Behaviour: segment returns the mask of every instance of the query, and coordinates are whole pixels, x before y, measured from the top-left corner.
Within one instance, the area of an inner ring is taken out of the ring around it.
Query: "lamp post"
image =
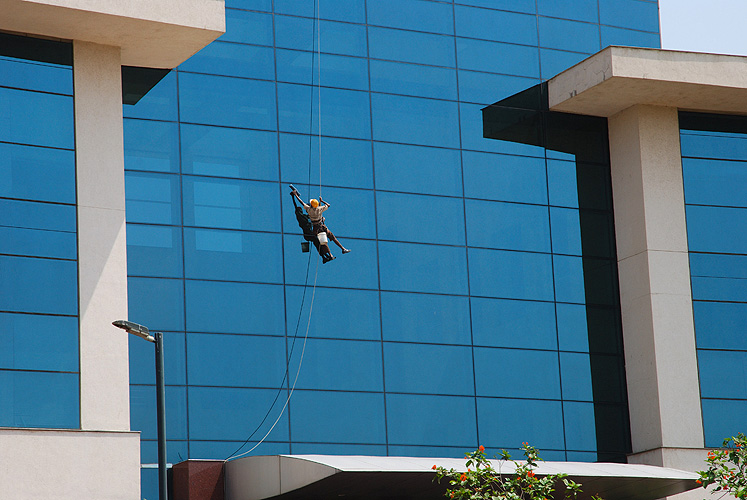
[[[167,467],[165,425],[165,399],[163,333],[159,332],[155,332],[151,336],[148,328],[139,324],[124,320],[117,320],[111,324],[155,344],[155,362],[157,397],[157,411],[158,459],[159,493],[159,500],[168,500],[167,475]]]

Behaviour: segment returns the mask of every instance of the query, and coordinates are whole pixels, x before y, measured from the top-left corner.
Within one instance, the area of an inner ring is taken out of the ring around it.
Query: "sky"
[[[659,0],[662,48],[723,54],[747,55],[747,0]]]

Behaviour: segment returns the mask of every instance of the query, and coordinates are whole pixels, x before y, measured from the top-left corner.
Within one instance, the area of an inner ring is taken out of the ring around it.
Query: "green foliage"
[[[440,483],[445,477],[451,486],[446,493],[447,498],[458,500],[547,500],[552,498],[556,485],[562,484],[564,488],[564,499],[573,500],[581,490],[581,485],[571,480],[564,474],[556,474],[539,477],[534,472],[540,460],[538,450],[527,443],[522,443],[522,450],[527,460],[520,462],[513,460],[507,451],[502,450],[496,469],[485,454],[483,445],[477,450],[465,455],[467,471],[462,472],[433,465],[437,475],[435,479]],[[509,461],[515,465],[515,472],[511,474],[501,473],[502,465]],[[597,497],[592,497],[596,500],[602,500]]]
[[[696,481],[705,488],[714,485],[710,493],[722,492],[722,496],[728,494],[740,499],[747,499],[747,437],[742,433],[738,433],[736,437],[727,438],[723,442],[723,449],[710,451],[706,460],[708,470],[698,472],[700,479]]]

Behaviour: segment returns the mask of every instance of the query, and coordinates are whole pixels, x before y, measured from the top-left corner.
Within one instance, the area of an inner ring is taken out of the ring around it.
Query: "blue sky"
[[[747,55],[747,0],[659,0],[662,48],[671,49],[726,54]]]

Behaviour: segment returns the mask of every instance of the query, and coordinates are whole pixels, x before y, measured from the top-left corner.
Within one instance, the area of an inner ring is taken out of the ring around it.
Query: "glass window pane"
[[[475,198],[526,203],[547,204],[547,187],[545,162],[543,158],[490,154],[465,151],[463,154],[465,186],[465,196]]]
[[[313,391],[295,391],[290,406],[291,430],[294,441],[314,443],[320,442],[337,443],[377,443],[382,444],[386,442],[386,432],[383,394],[370,393]]]
[[[702,403],[704,427],[705,439],[705,446],[716,448],[721,448],[725,436],[734,436],[744,428],[744,417],[747,413],[747,400],[731,400],[703,399]]]
[[[78,281],[77,262],[35,258],[4,256],[0,255],[0,267],[3,271],[0,275],[0,310],[9,311],[71,315],[78,315],[78,300],[77,285]]]
[[[182,173],[190,174],[262,180],[277,180],[278,172],[277,134],[273,132],[181,124]]]
[[[422,292],[431,293],[466,294],[467,290],[466,255],[464,247],[453,247],[379,241],[380,279],[381,290]]]
[[[45,217],[29,217],[27,225],[36,225],[41,227],[10,227],[2,225],[5,214],[0,213],[0,253],[23,256],[56,258],[73,260],[77,259],[77,240],[75,231],[64,231],[54,228],[44,228],[45,223],[64,222],[58,221],[39,220]],[[53,214],[57,213],[65,219],[75,216],[75,207],[56,205],[45,205],[41,204],[0,200],[0,210],[4,208],[15,209],[14,205],[28,204],[21,211],[28,209],[40,216],[45,212]],[[52,210],[46,210],[47,206],[55,208]]]
[[[599,13],[601,25],[602,24],[653,32],[659,32],[659,19],[658,4],[655,2],[648,2],[636,0],[599,0]]]
[[[539,32],[540,46],[548,48],[587,53],[593,53],[600,50],[600,43],[599,26],[595,24],[543,17],[539,17],[538,21],[539,25]],[[572,32],[572,36],[568,35]]]
[[[78,319],[72,317],[0,313],[0,369],[62,371],[79,372],[78,355]]]
[[[164,279],[128,277],[128,314],[131,321],[148,326],[151,330],[184,331],[184,281],[175,279]]]
[[[560,362],[562,389],[562,395],[564,400],[588,401],[593,403],[594,397],[592,389],[592,381],[591,360],[589,354],[577,353],[560,353]]]
[[[175,227],[156,226],[136,224],[127,224],[127,241],[128,275],[137,276],[170,277],[177,278],[182,277],[182,239],[181,228]]]
[[[681,134],[681,149],[683,157],[691,157],[714,158],[725,160],[744,160],[747,156],[747,139],[741,134],[732,134],[711,132],[697,131],[687,132],[683,131]]]
[[[469,5],[501,10],[534,14],[536,11],[536,2],[533,0],[458,0],[459,3]]]
[[[470,288],[472,295],[488,297],[553,301],[553,288],[551,256],[547,254],[469,248]]]
[[[213,333],[222,333],[280,335],[285,334],[282,287],[277,285],[186,280],[185,285],[187,329],[191,331]]]
[[[179,66],[180,71],[215,74],[216,75],[273,80],[275,76],[275,66],[272,48],[244,45],[217,41],[210,44]],[[226,12],[234,12],[229,8]]]
[[[199,74],[181,73],[179,79],[179,95],[180,117],[182,121],[187,122],[235,127],[275,130],[277,126],[275,104],[275,85],[271,82]]]
[[[538,15],[596,23],[598,22],[598,13],[597,0],[576,0],[573,2],[558,2],[554,0],[537,0]]]
[[[747,352],[731,351],[714,351],[698,349],[698,364],[700,383],[701,397],[706,398],[739,399],[747,399]]]
[[[12,198],[20,198],[34,200],[67,203],[75,203],[75,154],[71,151],[32,147],[20,145],[0,143],[0,196]]]
[[[469,450],[477,441],[475,410],[475,397],[453,396],[415,395],[386,394],[386,401],[388,443],[396,445],[422,445],[462,447]],[[443,432],[444,422],[448,422],[460,432]]]
[[[308,336],[346,339],[377,340],[381,339],[379,298],[378,291],[345,289],[323,288],[317,287],[315,292],[310,287],[288,286],[285,288],[288,335],[296,338],[296,345],[300,342],[308,325]],[[313,311],[334,311],[334,321],[330,321],[326,314],[312,314],[312,294],[313,296]]]
[[[743,279],[727,279],[721,278],[699,277],[691,276],[692,294],[694,300],[734,301],[743,302],[747,302],[747,280]]]
[[[178,176],[170,174],[158,174],[127,171],[125,177],[126,211],[128,222],[135,222],[159,224],[177,224],[181,223],[179,181]]]
[[[453,125],[458,119],[458,112],[456,103],[446,101],[379,94],[371,94],[371,106],[373,117],[373,136],[376,140],[455,148],[459,148],[459,141],[458,132]]]
[[[322,85],[326,87],[338,87],[359,90],[368,90],[369,84],[367,60],[362,58],[327,54],[318,54],[314,52],[306,52],[278,49],[276,53],[278,77],[278,81],[303,84],[318,86],[320,75],[322,79]]]
[[[723,303],[694,301],[693,305],[697,344],[698,348],[725,349],[737,349],[747,351],[747,337],[744,333],[744,325],[747,325],[747,303]]]
[[[331,177],[323,176],[329,183],[337,186],[363,188],[373,188],[373,174],[371,145],[369,141],[347,139],[327,137],[321,137],[321,146],[323,156],[322,161],[325,172],[333,173]],[[300,184],[309,184],[318,186],[320,171],[319,138],[314,136],[282,133],[280,137],[280,159],[283,182],[293,182],[300,189]],[[305,190],[301,194],[308,194]]]
[[[187,335],[187,366],[190,385],[207,386],[215,386],[258,387],[277,388],[286,382],[285,373],[285,359],[286,353],[285,342],[282,337],[270,337],[250,335],[202,334],[191,333]],[[215,366],[216,360],[220,360],[220,370]]]
[[[6,124],[1,136],[5,141],[25,144],[70,149],[74,149],[73,112],[73,100],[71,96],[55,95],[0,87],[0,123]],[[44,119],[38,119],[42,115]]]
[[[542,450],[542,457],[549,458],[547,451],[564,449],[564,434],[561,401],[546,401],[511,399],[477,398],[477,408],[479,421],[483,424],[480,428],[480,439],[498,449],[504,448],[508,449],[518,447],[521,440],[526,440],[534,446]],[[527,415],[542,415],[542,418],[527,418]],[[493,425],[498,421],[502,425]]]
[[[556,325],[554,305],[550,302],[541,302],[514,300],[507,300],[472,297],[470,302],[471,306],[473,339],[475,345],[498,347],[548,349],[557,349]]]
[[[124,117],[135,118],[141,118],[173,121],[177,121],[177,84],[176,71],[171,71],[136,104],[123,106],[123,113]]]
[[[309,17],[318,17],[321,19],[327,19],[363,23],[365,22],[365,13],[364,0],[347,0],[343,2],[332,0],[307,1],[291,0],[275,0],[275,13],[288,14]]]
[[[747,255],[735,255],[701,254],[695,253],[689,252],[691,276],[715,277],[747,278]]]
[[[296,342],[288,363],[291,380],[295,380],[296,373],[299,373],[296,388],[301,389],[379,392],[383,391],[382,358],[381,342],[329,339],[308,339],[305,343],[305,349]],[[292,341],[289,340],[289,349]]]
[[[73,82],[71,66],[49,63],[12,57],[0,56],[0,86],[12,87],[38,91],[70,95],[73,95]],[[72,53],[72,44],[68,43]]]
[[[226,26],[226,33],[218,39],[222,41],[246,43],[273,46],[273,37],[272,33],[273,25],[272,15],[229,8],[225,8]]]
[[[370,110],[368,93],[357,91],[339,89],[321,88],[321,104],[322,114],[321,119],[322,135],[327,135],[363,139],[370,139]],[[279,128],[283,131],[308,134],[311,126],[311,134],[317,136],[319,124],[319,88],[310,86],[289,84],[278,84]]]
[[[429,65],[451,67],[455,67],[454,39],[447,36],[427,33],[370,27],[368,30],[370,58]]]
[[[503,11],[468,7],[455,5],[456,35],[465,37],[485,39],[533,46],[537,46],[537,16]]]
[[[184,204],[184,225],[230,229],[270,231],[279,231],[280,227],[279,214],[278,185],[274,183],[242,180],[202,177],[182,176]]]
[[[453,100],[457,99],[456,84],[456,71],[451,69],[385,61],[370,60],[371,76],[371,91],[378,92],[400,94],[441,99],[449,99]]]
[[[536,47],[470,39],[457,37],[456,41],[458,62],[461,69],[498,73],[536,78],[539,78],[539,55]]]
[[[440,295],[393,292],[381,292],[381,314],[383,339],[388,340],[430,343],[445,343],[467,345],[471,342],[469,326],[469,317],[470,305],[467,297]]]
[[[682,158],[685,195],[685,201],[689,204],[701,204],[740,207],[747,207],[747,199],[744,195],[744,187],[747,183],[747,167],[744,162],[712,159],[704,159]]]
[[[377,189],[386,190],[425,193],[436,195],[457,196],[462,196],[460,160],[460,151],[451,149],[424,147],[398,144],[374,142],[374,153]],[[406,169],[401,167],[407,165]]]
[[[422,243],[463,244],[465,240],[464,227],[464,203],[462,199],[395,193],[390,193],[378,191],[376,197],[377,229],[382,238],[390,240],[408,241]],[[407,217],[402,216],[407,213]]]
[[[178,128],[176,123],[147,120],[124,119],[125,168],[131,170],[145,170],[154,172],[179,173],[179,145]]]
[[[594,406],[592,403],[563,402],[563,417],[565,425],[565,447],[570,450],[583,450],[595,452],[590,458],[583,461],[597,461],[596,452],[598,448],[596,437],[596,426]],[[569,460],[576,460],[575,458],[571,458],[569,453]]]
[[[699,252],[733,253],[738,254],[747,254],[747,209],[741,208],[730,208],[687,205],[686,211],[689,250]]]
[[[315,271],[319,257],[313,250],[309,253],[302,253],[300,244],[304,239],[300,236],[285,236],[284,250],[285,278],[286,284],[302,285],[306,283],[312,284],[316,278],[317,287],[337,287],[367,289],[379,289],[378,282],[377,246],[375,241],[341,239],[344,245],[352,250],[350,254],[342,255],[334,244],[330,247],[337,260],[324,266],[323,270]]]
[[[560,399],[560,382],[558,360],[558,353],[553,351],[518,350],[514,349],[488,348],[474,348],[475,373],[483,375],[476,377],[476,390],[478,396],[488,396],[542,399]],[[501,372],[508,374],[521,374],[521,384],[497,383],[496,378],[488,375],[498,367]]]
[[[368,25],[377,25],[412,30],[449,34],[453,33],[452,5],[442,4],[419,0],[376,0],[367,2]]]
[[[601,34],[601,47],[603,48],[612,45],[657,48],[661,46],[660,36],[658,32],[654,33],[627,29],[604,26],[600,26]]]
[[[304,18],[275,15],[275,43],[277,47],[315,52],[319,52],[319,33],[321,33],[321,52],[362,57],[367,57],[366,31],[365,26],[339,22],[321,21],[317,30],[315,19],[311,18]]]
[[[474,376],[472,348],[468,346],[451,346],[386,342],[384,346],[384,362],[387,392],[424,393],[447,395],[474,395],[474,385],[470,383]]]
[[[531,78],[486,73],[480,72],[459,70],[459,97],[460,101],[472,102],[484,105],[488,105],[531,87],[539,82],[538,80]]]
[[[79,428],[79,374],[12,371],[0,370],[0,427],[41,428]]]
[[[483,106],[478,104],[460,103],[459,107],[460,111],[460,124],[462,148],[468,150],[501,153],[515,155],[545,158],[546,151],[543,147],[487,138],[483,137]]]
[[[542,252],[550,252],[550,230],[548,208],[541,206],[487,201],[465,200],[467,224],[468,245],[475,247],[481,247]]]
[[[256,430],[255,437],[262,437],[269,431],[278,415],[287,396],[284,390],[278,400],[278,405],[262,425],[257,428],[279,392],[275,389],[260,389],[189,386],[188,391],[188,409],[189,437],[191,441],[206,440],[224,440],[242,442]],[[288,441],[288,412],[285,412],[267,438],[270,441]],[[292,401],[297,399],[296,393]],[[221,421],[221,426],[215,423]]]
[[[278,266],[262,266],[255,263],[271,261],[281,254],[281,236],[277,234],[270,234],[254,232],[184,228],[184,258],[185,274],[186,278],[213,280],[246,281],[278,283],[282,282],[282,269]]]

